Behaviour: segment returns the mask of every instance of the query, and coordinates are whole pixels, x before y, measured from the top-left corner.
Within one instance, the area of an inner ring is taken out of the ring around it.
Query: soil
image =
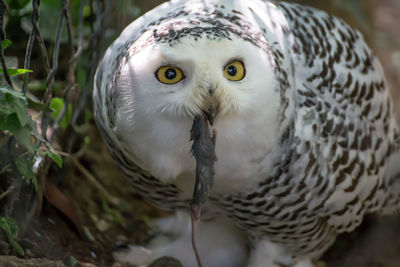
[[[96,177],[109,194],[118,199],[119,205],[111,205],[94,185],[65,157],[63,169],[55,172],[50,171],[51,179],[73,207],[73,211],[79,219],[78,227],[70,220],[71,214],[64,215],[58,208],[45,201],[40,214],[29,226],[25,231],[24,238],[17,241],[25,249],[26,258],[45,259],[60,261],[67,266],[76,266],[73,262],[89,263],[99,266],[112,266],[114,262],[112,256],[112,252],[118,245],[128,243],[140,243],[145,241],[151,230],[147,223],[152,216],[161,216],[160,212],[141,201],[125,177],[114,165],[106,150],[94,125],[92,125],[86,133],[90,136],[91,142],[80,162]],[[13,266],[6,263],[0,256],[0,266]],[[1,254],[6,254],[7,246]],[[14,258],[6,258],[11,261]],[[31,262],[27,261],[24,265]]]

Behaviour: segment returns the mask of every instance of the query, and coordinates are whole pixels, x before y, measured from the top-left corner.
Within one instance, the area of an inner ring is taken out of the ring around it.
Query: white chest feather
[[[251,187],[261,179],[266,177],[269,167],[268,160],[278,135],[278,122],[265,123],[272,120],[266,118],[262,113],[251,116],[228,116],[216,119],[213,129],[217,130],[216,149],[217,161],[215,167],[216,174],[214,182],[213,193],[237,192]],[[185,194],[192,195],[195,176],[195,161],[191,154],[190,130],[192,123],[191,119],[173,120],[161,116],[151,122],[145,120],[137,123],[134,130],[130,135],[123,138],[129,151],[134,151],[135,163],[149,172],[160,181],[175,183]]]

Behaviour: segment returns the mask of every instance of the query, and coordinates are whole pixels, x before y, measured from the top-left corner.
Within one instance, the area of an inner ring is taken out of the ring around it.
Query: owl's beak
[[[208,89],[209,97],[208,102],[208,106],[207,104],[204,106],[208,108],[205,111],[204,109],[204,114],[205,114],[208,121],[211,127],[213,125],[215,118],[217,114],[217,105],[216,100],[214,97],[215,90],[217,89],[217,86],[210,86]]]
[[[210,104],[207,109],[207,111],[203,111],[207,119],[211,126],[213,125],[215,117],[216,117],[217,109],[216,109],[214,104]]]

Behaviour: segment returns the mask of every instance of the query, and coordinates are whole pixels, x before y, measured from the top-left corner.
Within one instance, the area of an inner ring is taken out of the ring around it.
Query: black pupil
[[[227,73],[231,76],[235,76],[237,73],[237,68],[234,66],[229,66],[227,70]]]
[[[177,77],[177,73],[175,69],[170,68],[166,70],[164,74],[166,79],[171,80],[175,79]]]

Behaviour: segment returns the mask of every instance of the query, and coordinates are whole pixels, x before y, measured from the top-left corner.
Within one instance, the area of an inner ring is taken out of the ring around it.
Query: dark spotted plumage
[[[250,236],[254,243],[258,240],[268,240],[284,248],[285,252],[294,257],[284,263],[294,264],[297,260],[318,258],[332,243],[338,233],[352,230],[359,225],[366,213],[377,212],[390,213],[398,211],[400,190],[398,183],[400,168],[396,168],[395,160],[399,158],[398,126],[393,115],[390,98],[380,64],[366,44],[360,33],[339,19],[313,8],[282,2],[254,0],[248,1],[174,1],[152,11],[126,29],[121,37],[110,47],[98,68],[95,82],[94,105],[96,121],[113,157],[145,199],[158,207],[169,210],[189,207],[190,195],[172,180],[165,181],[151,173],[147,166],[141,164],[141,155],[127,147],[125,133],[118,130],[118,121],[134,115],[121,112],[122,94],[119,88],[125,78],[124,68],[136,54],[149,47],[168,45],[172,50],[186,41],[195,42],[206,39],[218,42],[240,39],[263,52],[273,67],[274,88],[265,86],[278,94],[280,103],[277,118],[279,126],[276,132],[276,141],[256,165],[263,177],[244,190],[235,190],[231,192],[214,191],[209,200],[209,208],[227,216]],[[268,168],[261,164],[268,158]],[[224,158],[225,154],[217,154],[218,159]]]

